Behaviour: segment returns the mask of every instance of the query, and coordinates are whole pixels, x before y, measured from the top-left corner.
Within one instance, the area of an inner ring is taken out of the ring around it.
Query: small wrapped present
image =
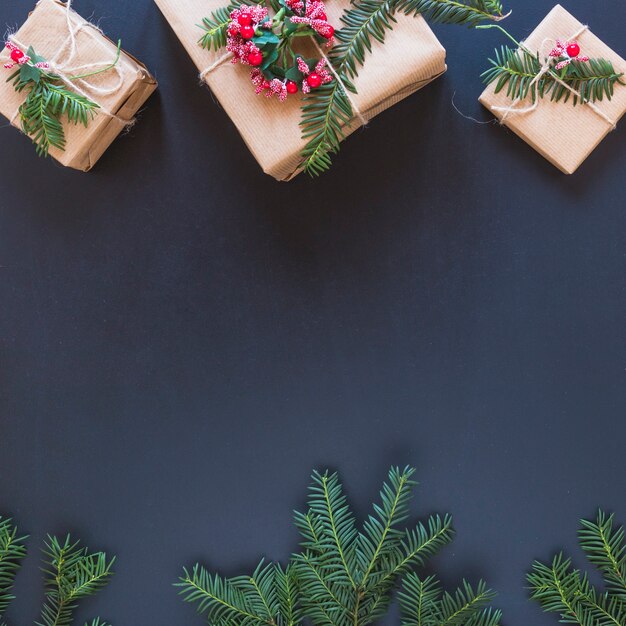
[[[610,100],[604,93],[601,99],[582,102],[560,84],[555,84],[551,93],[533,103],[530,94],[524,99],[512,99],[505,88],[496,94],[497,81],[489,85],[480,98],[480,102],[507,126],[564,173],[573,174],[607,134],[613,130],[626,111],[626,86],[616,83]],[[552,57],[562,56],[565,60],[553,66],[558,71],[562,71],[570,61],[580,62],[585,67],[589,60],[604,59],[611,62],[616,73],[626,72],[626,61],[617,54],[561,6],[557,4],[536,29],[523,43],[527,50],[540,53],[538,62],[544,63]],[[562,97],[558,100],[553,98],[554,90],[558,90]]]
[[[155,0],[160,9],[191,57],[202,77],[238,129],[245,142],[264,171],[278,180],[290,180],[300,172],[301,153],[306,143],[302,138],[301,117],[301,99],[295,96],[283,102],[258,96],[250,86],[249,69],[231,63],[232,55],[224,54],[224,50],[209,51],[199,46],[198,41],[202,33],[198,26],[204,18],[225,4],[223,0]],[[359,94],[350,96],[355,117],[344,129],[346,135],[354,131],[376,115],[413,93],[445,72],[445,51],[423,18],[398,14],[393,30],[387,33],[384,45],[374,40],[372,49],[354,82]],[[328,21],[338,24],[345,9],[350,8],[350,0],[335,0],[327,5]]]
[[[86,21],[66,4],[53,0],[40,0],[21,28],[9,38],[8,45],[0,55],[0,71],[5,72],[8,78],[14,65],[19,68],[19,56],[23,62],[27,50],[36,51],[41,67],[62,77],[58,84],[98,105],[88,119],[87,125],[80,123],[69,123],[66,117],[59,115],[64,135],[64,150],[51,146],[48,153],[65,166],[85,171],[91,169],[120,132],[134,122],[133,117],[156,88],[157,83],[144,66],[130,55],[122,51],[94,25]],[[12,83],[0,79],[0,111],[15,127],[22,128],[20,107],[26,100],[28,89],[18,92]],[[110,70],[97,72],[109,66]]]

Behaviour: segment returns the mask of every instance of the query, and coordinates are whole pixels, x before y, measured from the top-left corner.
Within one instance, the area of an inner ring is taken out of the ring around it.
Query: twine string
[[[47,61],[53,74],[70,89],[88,100],[92,99],[93,95],[104,96],[117,92],[123,84],[125,76],[124,70],[118,62],[110,69],[117,77],[117,81],[107,86],[99,86],[95,84],[87,77],[73,76],[88,71],[96,71],[110,65],[110,61],[104,61],[84,64],[70,65],[78,53],[77,35],[81,32],[85,32],[104,49],[102,37],[102,30],[90,22],[84,20],[78,23],[72,23],[72,0],[67,0],[65,6],[65,16],[68,32],[67,36],[52,59]],[[135,124],[135,119],[124,119],[98,103],[98,111],[115,120],[127,128]],[[8,39],[25,51],[28,47],[13,35],[9,35]],[[20,106],[11,119],[12,125],[20,115]]]
[[[314,38],[310,37],[317,51],[320,55],[335,78],[349,101],[355,115],[359,120],[363,126],[367,126],[369,119],[361,112],[346,86],[330,60]],[[212,64],[199,73],[199,78],[201,82],[205,82],[206,77],[221,66],[232,57],[232,53],[228,52],[221,56]]]
[[[503,113],[500,123],[503,124],[510,115],[525,114],[535,111],[539,107],[540,99],[539,94],[536,94],[534,103],[530,106],[523,108],[516,106],[524,99],[518,96],[509,107],[492,106],[491,110]],[[544,63],[539,72],[530,83],[529,88],[531,94],[545,74],[551,72],[551,64],[550,56],[546,53]],[[608,116],[594,103],[587,99],[582,101],[595,113],[604,120],[615,130],[616,126],[616,122]],[[559,84],[576,96],[580,97],[580,93],[556,75],[552,75],[553,79]],[[577,31],[569,37],[569,40],[575,40],[581,35],[589,29],[588,25],[584,25]],[[555,43],[553,39],[545,38],[540,46],[540,50],[545,50],[545,46],[551,43]]]

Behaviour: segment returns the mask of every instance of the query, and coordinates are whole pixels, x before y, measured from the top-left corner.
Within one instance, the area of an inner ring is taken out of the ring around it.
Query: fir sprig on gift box
[[[528,575],[532,598],[538,602],[546,612],[555,612],[559,614],[561,622],[586,626],[626,626],[626,547],[624,527],[614,527],[614,517],[600,511],[595,521],[582,520],[579,535],[580,544],[590,562],[597,567],[603,578],[605,589],[600,590],[590,583],[588,574],[572,567],[572,561],[561,553],[557,554],[550,563],[535,562],[531,571]]]
[[[63,541],[49,535],[44,547],[45,600],[37,626],[70,626],[74,620],[74,613],[80,600],[97,593],[108,583],[111,576],[114,558],[108,559],[104,552],[91,553],[86,547],[82,547],[68,535]],[[14,596],[11,593],[15,577],[26,554],[26,538],[19,535],[17,527],[11,520],[0,518],[0,626],[7,626],[2,617]],[[91,626],[109,626],[98,618],[91,621]]]
[[[357,0],[341,19],[344,26],[335,33],[339,44],[327,56],[342,81],[325,86],[306,97],[303,103],[303,137],[308,140],[302,154],[301,167],[311,175],[318,175],[330,168],[333,154],[338,153],[344,134],[344,127],[355,115],[346,90],[356,94],[356,88],[351,80],[357,75],[359,66],[364,65],[366,54],[372,50],[373,39],[384,44],[386,31],[393,29],[395,13],[400,11],[409,14],[421,14],[440,23],[464,24],[471,27],[487,20],[504,20],[502,4],[495,0],[364,0]]]
[[[360,529],[349,506],[337,474],[313,472],[307,511],[295,513],[295,523],[302,537],[301,551],[293,556],[286,568],[274,563],[261,562],[252,575],[229,578],[210,573],[199,564],[186,571],[178,584],[182,598],[197,605],[198,611],[206,616],[210,623],[233,626],[297,626],[309,622],[316,626],[366,626],[385,615],[398,581],[451,541],[453,534],[450,517],[433,515],[427,521],[408,528],[401,528],[409,516],[409,504],[415,483],[412,479],[413,469],[392,468],[380,494],[380,501]],[[417,626],[413,619],[419,612],[420,595],[424,605],[420,626],[498,626],[500,613],[485,607],[494,597],[481,581],[475,591],[466,583],[452,594],[445,594],[428,578],[422,595],[415,578],[407,578],[404,594],[401,599],[406,626]]]
[[[343,27],[336,31],[327,21],[323,3],[319,0],[236,0],[227,7],[217,10],[202,22],[204,33],[198,44],[207,49],[226,48],[234,54],[234,60],[255,67],[251,76],[258,92],[270,96],[276,94],[282,101],[301,90],[304,94],[302,106],[302,136],[306,140],[300,167],[312,175],[319,175],[331,166],[332,154],[338,152],[345,128],[355,116],[350,95],[358,93],[353,81],[375,41],[384,43],[386,32],[393,28],[396,13],[421,14],[435,22],[461,24],[472,27],[487,20],[498,21],[505,18],[500,0],[354,0],[341,18]],[[294,37],[311,37],[319,44],[338,42],[321,60],[302,59],[309,68],[303,68],[291,44]],[[248,20],[246,6],[253,7],[249,13],[253,13],[259,7],[271,8],[278,13],[274,18],[264,17]],[[331,67],[323,74],[327,62]]]
[[[6,69],[18,68],[6,81],[12,83],[18,93],[27,92],[27,97],[18,110],[23,132],[30,137],[35,144],[38,156],[47,156],[51,147],[65,151],[66,141],[62,120],[64,117],[70,123],[86,126],[100,108],[98,104],[68,87],[67,83],[99,74],[108,71],[118,63],[121,51],[121,42],[118,42],[116,59],[107,67],[82,75],[63,78],[52,69],[47,61],[36,53],[32,46],[25,51],[11,41],[7,41],[5,45],[10,51],[11,61],[4,65]]]
[[[548,97],[555,102],[570,102],[574,104],[601,101],[605,98],[609,100],[613,97],[616,85],[624,85],[623,74],[616,71],[611,61],[602,58],[598,59],[590,58],[582,54],[580,46],[576,41],[567,42],[558,40],[544,61],[540,57],[540,53],[531,51],[523,44],[517,41],[504,29],[495,25],[485,25],[478,28],[497,28],[516,44],[515,50],[505,45],[495,51],[494,58],[489,59],[491,67],[482,74],[485,84],[495,84],[495,92],[499,93],[505,89],[509,98],[519,101],[529,98],[533,104],[540,98]]]

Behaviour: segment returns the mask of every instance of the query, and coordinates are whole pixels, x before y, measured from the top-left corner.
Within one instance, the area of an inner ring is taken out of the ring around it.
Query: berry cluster
[[[281,102],[301,90],[305,94],[333,80],[332,74],[327,70],[325,59],[304,59],[292,50],[291,41],[292,37],[309,35],[326,41],[328,47],[334,42],[335,29],[328,22],[324,3],[320,0],[284,0],[283,7],[274,17],[270,19],[268,7],[260,5],[241,5],[231,12],[226,32],[226,49],[233,54],[233,63],[240,63],[253,67],[251,78],[257,94],[264,93],[268,98],[276,95]]]
[[[305,4],[303,0],[285,0],[285,4],[296,14],[290,18],[292,23],[297,24],[306,24],[320,36],[328,40],[328,46],[333,44],[335,31],[333,26],[328,23],[324,2],[317,0],[311,0]]]
[[[550,53],[550,58],[558,59],[558,63],[555,65],[555,69],[559,71],[563,69],[572,63],[572,61],[587,62],[590,60],[588,56],[581,55],[581,48],[577,42],[564,42],[561,40],[557,40],[555,46]]]
[[[244,5],[243,7],[232,11],[230,15],[231,20],[228,27],[227,50],[233,54],[233,61],[253,66],[261,65],[263,58],[261,51],[252,40],[260,28],[271,29],[273,23],[269,20],[267,8],[256,5]]]
[[[315,89],[319,87],[323,84],[327,84],[333,80],[332,74],[326,69],[326,60],[322,59],[316,64],[312,72],[306,62],[301,57],[297,57],[297,65],[298,69],[305,77],[302,83],[302,90],[305,94],[310,93],[311,89]]]
[[[4,64],[4,69],[12,69],[17,65],[26,65],[31,61],[31,57],[23,51],[16,45],[10,41],[6,41],[5,46],[10,52],[11,61]],[[49,69],[49,64],[45,62],[41,61],[34,64],[34,67],[41,69]]]

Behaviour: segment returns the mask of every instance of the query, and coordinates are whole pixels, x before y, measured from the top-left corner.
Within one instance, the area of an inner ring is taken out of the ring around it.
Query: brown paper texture
[[[64,152],[52,147],[49,154],[66,166],[85,171],[90,170],[113,141],[125,127],[123,121],[99,111],[87,126],[64,123],[67,144]],[[143,65],[127,53],[122,52],[118,63],[123,79],[119,90],[107,95],[91,94],[87,82],[81,82],[80,87],[93,101],[122,120],[131,120],[158,85]],[[65,5],[55,0],[40,0],[24,24],[15,34],[16,40],[27,46],[31,45],[39,55],[49,59],[55,57],[63,46],[67,46],[69,35]],[[77,54],[72,61],[72,66],[81,66],[92,63],[112,62],[116,55],[116,45],[102,34],[93,26],[89,25],[76,33]],[[25,93],[18,94],[11,83],[7,83],[0,79],[0,112],[19,128],[21,123],[15,114],[26,97]],[[119,80],[118,75],[106,72],[88,79],[95,85],[106,89],[107,81]],[[10,72],[2,67],[9,57],[8,49],[4,49],[0,56],[0,71],[10,77]],[[72,10],[69,17],[74,24],[81,24],[85,20]]]
[[[256,95],[249,78],[249,68],[227,61],[206,76],[206,82],[238,129],[244,140],[264,171],[278,180],[289,180],[299,173],[300,154],[305,144],[301,137],[300,121],[301,117],[300,99],[291,97],[284,103]],[[446,71],[445,51],[423,18],[398,15],[393,31],[387,33],[385,45],[373,41],[373,48],[354,83],[359,93],[353,99],[361,114],[368,120],[419,89]],[[201,73],[224,55],[225,50],[208,52],[197,45],[203,31],[197,25],[215,9],[225,5],[225,0],[155,0],[155,1]],[[334,0],[327,5],[328,20],[339,28],[341,15],[350,5],[349,0]],[[356,118],[346,130],[346,135],[360,127],[361,123]]]
[[[510,113],[503,123],[513,131],[564,173],[572,174],[612,129],[611,125],[587,105],[578,103],[574,108],[571,102],[551,102],[548,98],[540,99],[537,110],[527,113]],[[561,6],[557,5],[523,43],[532,51],[542,51],[556,39],[569,40],[583,25]],[[581,53],[593,58],[605,58],[612,61],[617,72],[626,72],[626,62],[590,31],[586,31],[577,37],[581,47]],[[626,86],[617,85],[611,102],[605,99],[595,104],[607,117],[617,123],[626,111]],[[501,120],[504,112],[493,111],[492,107],[511,107],[512,101],[506,94],[506,89],[495,95],[495,84],[491,84],[478,100]],[[531,106],[531,98],[518,103],[520,108]],[[550,40],[541,49],[546,39]]]

